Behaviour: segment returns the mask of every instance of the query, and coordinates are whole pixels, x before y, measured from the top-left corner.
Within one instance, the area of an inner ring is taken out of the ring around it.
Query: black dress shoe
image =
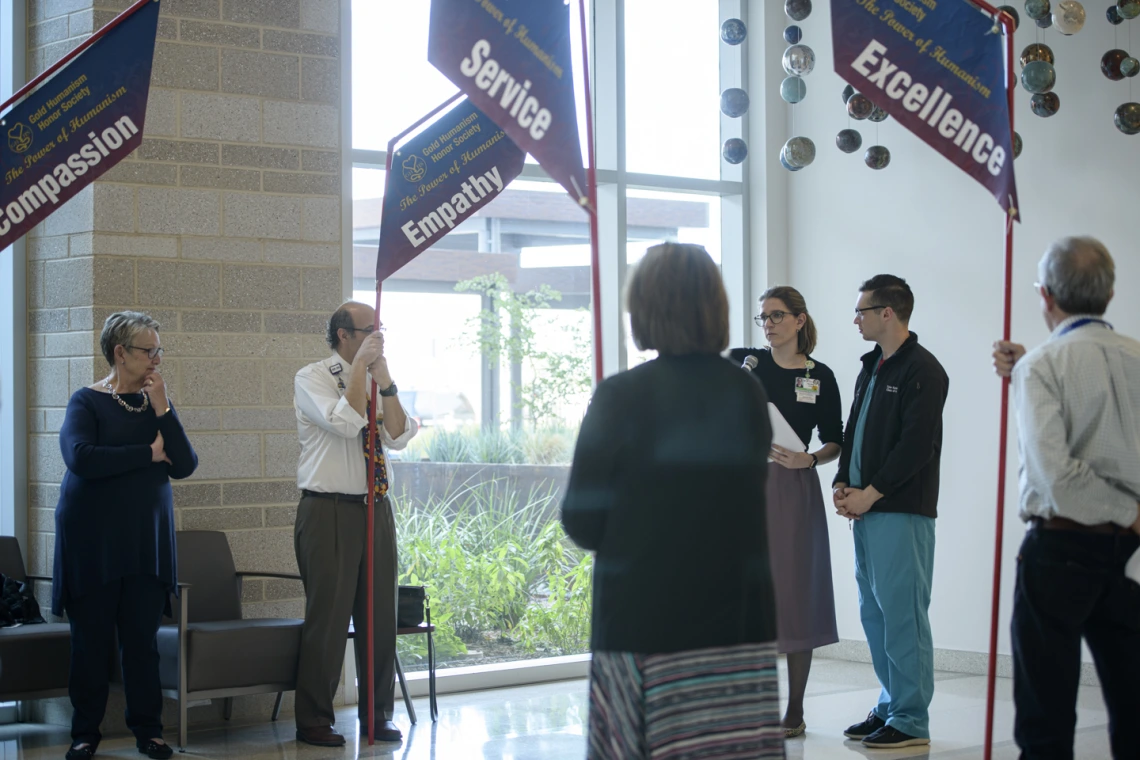
[[[172,756],[173,750],[168,744],[162,743],[150,739],[148,740],[137,740],[136,744],[140,754],[145,754],[154,760],[166,760]]]
[[[297,740],[314,746],[337,747],[344,746],[346,742],[344,736],[339,733],[330,726],[321,726],[323,727],[302,728],[298,727],[296,734]]]
[[[79,748],[71,747],[66,754],[66,760],[91,760],[95,753],[95,746],[88,744]]]
[[[376,741],[389,742],[397,742],[402,741],[402,734],[393,721],[376,721],[374,729],[374,738]],[[368,733],[368,725],[366,720],[360,720],[361,729],[360,732],[362,737],[367,737]]]

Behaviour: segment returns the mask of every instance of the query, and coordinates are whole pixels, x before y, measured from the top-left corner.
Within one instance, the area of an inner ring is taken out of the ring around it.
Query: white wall
[[[990,367],[990,345],[1001,332],[1003,273],[1003,213],[985,189],[892,119],[878,125],[856,122],[866,147],[878,143],[891,149],[891,166],[877,173],[864,166],[861,152],[847,156],[835,147],[834,134],[849,125],[840,95],[845,83],[834,73],[828,3],[816,2],[813,14],[799,25],[818,58],[815,71],[807,78],[808,96],[795,110],[795,130],[817,144],[816,163],[799,173],[787,174],[774,159],[764,162],[768,192],[786,187],[787,199],[768,197],[767,203],[786,207],[789,282],[803,291],[822,335],[816,356],[836,371],[847,410],[864,345],[851,322],[860,281],[883,271],[905,277],[915,290],[917,304],[911,327],[949,373],[932,617],[936,648],[987,652],[996,502],[1000,386]],[[1108,313],[1119,331],[1140,337],[1140,305],[1129,286],[1140,281],[1140,253],[1137,249],[1140,136],[1126,136],[1116,130],[1111,119],[1117,105],[1140,96],[1140,78],[1112,83],[1099,73],[1099,57],[1114,44],[1113,30],[1097,6],[1089,6],[1089,23],[1079,35],[1065,38],[1051,28],[1040,36],[1056,53],[1061,111],[1049,120],[1031,114],[1026,91],[1018,90],[1015,120],[1026,147],[1015,165],[1024,222],[1016,227],[1013,287],[1013,336],[1032,345],[1047,337],[1033,292],[1037,260],[1049,241],[1067,234],[1093,234],[1105,242],[1117,261],[1118,299]],[[830,525],[840,637],[864,639],[858,615],[851,537],[844,520],[835,518]],[[1010,439],[1000,652],[1009,653],[1008,625],[1016,551],[1025,530],[1017,517],[1017,450],[1015,433]],[[753,23],[753,32],[765,33],[761,67],[776,65],[783,50],[778,3],[770,3],[763,26]],[[755,272],[784,254],[754,238]],[[753,97],[757,106],[791,111],[770,89]],[[1031,21],[1016,34],[1015,55],[1036,38]],[[753,133],[753,143],[759,150],[771,135]],[[1127,26],[1121,26],[1119,46],[1127,48]],[[1133,33],[1140,48],[1140,20]],[[827,483],[835,468],[824,468]],[[1137,97],[1129,98],[1129,80]]]

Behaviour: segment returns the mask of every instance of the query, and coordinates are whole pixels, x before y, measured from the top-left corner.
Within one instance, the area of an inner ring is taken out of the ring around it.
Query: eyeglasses
[[[773,324],[780,324],[787,315],[788,317],[788,312],[779,310],[766,314],[762,313],[753,318],[757,325],[763,327],[765,323],[770,321]]]
[[[882,305],[874,305],[870,306],[861,308],[855,308],[855,313],[857,319],[864,316],[865,312],[887,308],[886,306]]]
[[[346,328],[343,328],[351,332],[362,332],[367,335],[371,334],[376,331],[383,333],[386,332],[386,327],[382,325],[378,328],[372,325],[365,327],[358,327],[354,326]]]
[[[153,360],[154,359],[163,356],[164,350],[161,346],[152,348],[148,348],[130,345],[124,346],[129,350],[140,350],[146,352],[149,359]]]

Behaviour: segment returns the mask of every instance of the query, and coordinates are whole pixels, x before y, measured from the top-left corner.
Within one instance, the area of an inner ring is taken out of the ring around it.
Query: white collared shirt
[[[307,365],[296,373],[294,403],[301,449],[297,477],[298,488],[323,493],[366,494],[368,490],[366,460],[363,449],[363,435],[366,431],[366,419],[348,403],[332,371],[340,364],[339,376],[346,387],[352,365],[335,352],[330,358]],[[405,410],[406,420],[404,431],[396,438],[392,438],[383,423],[378,426],[380,441],[384,449],[402,450],[418,431],[418,424]],[[389,462],[388,472],[389,490],[393,488],[393,473]]]
[[[1063,517],[1089,526],[1111,522],[1129,528],[1137,518],[1140,495],[1140,342],[1116,333],[1101,323],[1075,324],[1088,317],[1074,316],[1058,325],[1047,341],[1016,362],[1012,378],[1021,452],[1020,509],[1021,519]]]

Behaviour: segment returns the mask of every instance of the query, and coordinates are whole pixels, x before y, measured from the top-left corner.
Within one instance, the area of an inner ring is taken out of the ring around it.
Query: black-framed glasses
[[[754,317],[754,320],[757,325],[763,327],[765,323],[770,321],[773,324],[780,324],[789,313],[781,310],[777,310],[768,314],[762,313]]]
[[[866,307],[860,308],[855,308],[856,317],[862,317],[866,312],[871,311],[887,308],[886,306],[882,305],[874,305]]]
[[[152,348],[141,347],[132,345],[127,345],[124,347],[130,350],[140,350],[146,352],[149,359],[153,360],[153,359],[163,356],[165,350],[160,346]]]
[[[367,335],[371,334],[376,331],[383,333],[387,329],[382,325],[378,328],[373,325],[370,325],[366,327],[357,327],[355,326],[344,328],[351,332],[361,332]]]

